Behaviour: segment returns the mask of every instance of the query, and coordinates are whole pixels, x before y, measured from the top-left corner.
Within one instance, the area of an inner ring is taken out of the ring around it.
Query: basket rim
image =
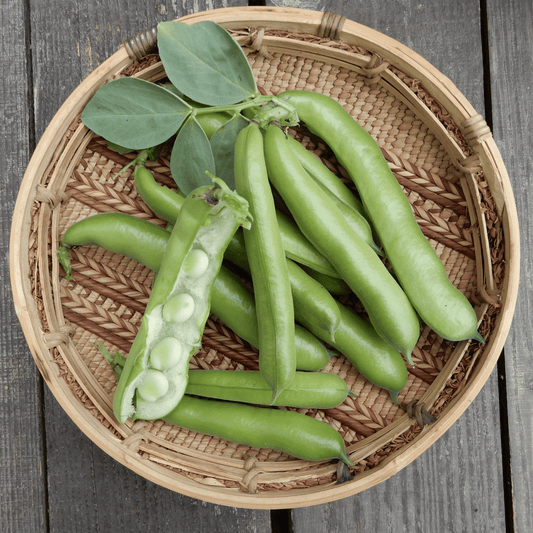
[[[24,174],[13,214],[9,255],[11,282],[15,308],[32,355],[41,374],[61,406],[78,426],[95,444],[122,464],[151,481],[188,496],[218,504],[257,509],[294,508],[319,504],[347,497],[384,481],[409,464],[450,428],[481,390],[496,363],[510,328],[518,293],[520,253],[519,239],[511,242],[510,236],[518,236],[518,218],[510,180],[497,147],[492,137],[483,140],[476,148],[484,157],[483,163],[492,167],[496,173],[491,189],[501,196],[500,206],[506,240],[506,271],[502,291],[506,296],[506,304],[497,319],[498,333],[492,336],[486,348],[487,357],[461,393],[457,395],[435,423],[402,449],[402,453],[388,459],[359,478],[357,482],[276,493],[249,494],[210,486],[183,479],[178,483],[165,468],[152,464],[149,471],[136,453],[126,449],[118,438],[112,438],[108,430],[78,402],[72,402],[70,389],[62,382],[55,367],[44,356],[50,349],[41,332],[26,270],[28,262],[28,248],[22,245],[29,240],[31,218],[30,214],[36,195],[36,181],[48,167],[62,135],[99,86],[112,75],[116,75],[132,62],[123,46],[91,73],[72,93],[57,112],[41,138]],[[344,41],[376,50],[408,72],[425,75],[426,86],[445,106],[464,122],[478,114],[450,80],[424,59],[407,47],[382,33],[347,19],[339,37]],[[176,19],[183,22],[192,23],[202,20],[213,20],[228,28],[265,23],[304,29],[301,33],[316,33],[324,13],[300,8],[258,7],[241,8],[233,7],[199,12]],[[62,351],[64,345],[58,341],[57,348]]]

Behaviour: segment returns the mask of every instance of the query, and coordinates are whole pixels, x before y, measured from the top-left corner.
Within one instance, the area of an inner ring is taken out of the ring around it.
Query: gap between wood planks
[[[25,31],[26,69],[26,78],[27,82],[26,95],[28,110],[27,125],[28,123],[28,153],[33,154],[37,145],[35,111],[33,57],[32,50],[32,37],[30,13],[30,5],[28,0],[22,2]],[[42,478],[46,480],[43,486],[45,507],[44,512],[44,527],[45,531],[49,531],[49,512],[48,475],[46,431],[44,403],[45,405],[45,383],[39,374],[38,385],[38,395],[40,407],[41,444],[43,452],[41,465],[42,471]]]
[[[505,360],[505,349],[503,349],[496,365],[500,414],[500,433],[502,456],[502,464],[504,504],[506,531],[510,533],[515,533],[515,525],[512,495],[512,481],[509,428]],[[490,56],[487,0],[480,0],[480,23],[482,43],[485,119],[492,132],[493,126]]]
[[[270,510],[271,530],[272,533],[293,533],[292,522],[292,514],[290,509],[283,509],[279,510]]]

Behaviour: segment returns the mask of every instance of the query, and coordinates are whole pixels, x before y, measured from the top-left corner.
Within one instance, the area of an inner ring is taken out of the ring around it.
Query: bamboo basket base
[[[485,124],[455,88],[438,86],[431,66],[420,68],[420,58],[396,43],[404,55],[393,55],[387,48],[393,41],[376,32],[329,14],[308,12],[307,23],[299,23],[301,10],[223,9],[182,18],[189,23],[208,18],[227,26],[244,48],[262,92],[271,95],[291,88],[318,91],[337,99],[375,139],[409,200],[418,223],[441,259],[450,278],[475,306],[486,343],[445,341],[423,326],[407,382],[396,406],[385,391],[366,381],[341,353],[333,357],[324,371],[340,375],[357,398],[349,398],[335,409],[298,411],[329,423],[341,433],[354,464],[347,478],[335,462],[309,463],[274,450],[253,448],[194,432],[159,421],[118,424],[110,409],[117,379],[95,345],[98,341],[126,356],[135,337],[150,291],[154,273],[136,262],[92,245],[71,251],[74,281],[67,281],[55,258],[61,236],[71,224],[92,214],[120,210],[162,226],[166,225],[138,198],[130,171],[114,177],[134,156],[117,154],[80,122],[83,106],[102,83],[114,77],[133,75],[156,82],[165,78],[158,56],[154,52],[131,59],[122,48],[69,99],[47,131],[27,171],[16,209],[11,254],[14,295],[28,343],[43,377],[67,413],[89,437],[113,457],[150,480],[184,494],[220,504],[254,508],[298,507],[330,501],[354,494],[388,478],[419,455],[453,423],[477,393],[494,367],[509,327],[517,292],[517,223],[509,183]],[[212,314],[204,332],[202,349],[191,359],[190,368],[240,370],[258,369],[257,350],[238,337]],[[351,187],[351,181],[328,147],[301,127],[290,132]],[[166,155],[147,165],[161,185],[174,188]],[[360,311],[358,301],[347,295],[342,302]]]

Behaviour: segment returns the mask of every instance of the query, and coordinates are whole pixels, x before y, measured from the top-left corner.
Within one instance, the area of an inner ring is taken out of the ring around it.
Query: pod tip
[[[392,402],[396,405],[399,405],[398,397],[399,391],[398,390],[386,389],[389,393],[391,397]]]
[[[69,247],[64,245],[58,246],[57,253],[58,261],[65,271],[66,275],[66,279],[73,280],[72,273],[70,258],[69,253]]]
[[[275,405],[275,403],[279,395],[282,391],[277,389],[272,389],[272,395],[270,401],[270,405]]]
[[[473,340],[477,340],[478,341],[483,345],[485,345],[485,340],[480,334],[477,330],[476,332],[472,337]]]
[[[406,361],[408,365],[412,366],[416,366],[415,365],[412,359],[411,352],[412,354],[411,350],[406,350],[403,354]]]
[[[375,252],[377,255],[384,258],[385,256],[385,254],[383,250],[374,242],[372,242],[371,247]]]
[[[354,466],[355,466],[350,459],[345,449],[343,449],[341,453],[339,458],[345,465],[353,467]]]

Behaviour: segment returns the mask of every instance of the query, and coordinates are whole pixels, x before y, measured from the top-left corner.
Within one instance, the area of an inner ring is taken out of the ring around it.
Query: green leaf
[[[180,98],[186,98],[184,94],[180,91],[176,89],[176,88],[173,84],[169,83],[165,83],[161,85],[161,86],[168,91],[172,93]]]
[[[257,94],[257,88],[252,70],[241,47],[225,29],[212,21],[203,21],[190,25],[183,22],[171,21],[159,23],[157,28],[159,54],[168,77],[177,90],[197,102],[212,106],[233,105]]]
[[[183,122],[190,113],[191,108],[177,96],[162,87],[141,79],[124,77],[111,82],[101,87],[87,105],[82,114],[82,120],[87,127],[110,142],[134,150],[148,148],[161,144],[167,140],[178,131]]]
[[[235,189],[234,163],[235,153],[235,145],[236,139],[240,131],[249,124],[241,115],[236,115],[218,129],[213,135],[210,142],[216,166],[216,176],[222,179],[231,189]]]
[[[114,143],[108,141],[108,148],[122,155],[130,153],[134,151],[133,149],[127,148]]]
[[[174,180],[181,191],[187,195],[198,187],[205,185],[210,185],[212,182],[206,172],[215,173],[215,162],[209,141],[205,133],[197,121],[194,117],[190,117],[182,127],[177,136],[172,151],[170,162],[170,169]]]

